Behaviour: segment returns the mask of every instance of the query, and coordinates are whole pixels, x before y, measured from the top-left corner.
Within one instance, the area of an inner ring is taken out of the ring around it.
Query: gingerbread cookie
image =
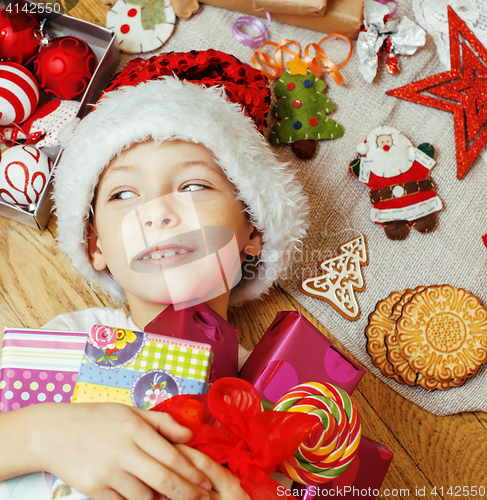
[[[402,315],[397,322],[397,340],[400,346],[402,356],[407,360],[413,370],[419,372],[426,378],[446,382],[453,380],[462,380],[476,372],[479,366],[487,360],[487,310],[481,306],[477,298],[460,288],[454,288],[449,285],[429,287],[422,292],[415,294],[409,302],[404,305]]]
[[[388,350],[385,341],[386,336],[392,333],[395,327],[395,320],[390,318],[394,306],[401,298],[403,292],[392,292],[387,298],[378,302],[375,309],[369,316],[369,322],[366,328],[367,344],[367,350],[371,356],[374,365],[378,367],[385,376],[395,378],[399,383],[404,383],[400,375],[396,374],[394,367],[388,359]]]
[[[375,365],[379,367],[384,375],[412,386],[420,386],[428,390],[445,390],[463,385],[468,378],[474,375],[481,363],[487,359],[487,310],[481,306],[476,297],[459,288],[444,285],[427,287],[421,286],[413,290],[408,289],[401,292],[392,292],[389,297],[379,302],[369,317],[369,323],[366,329],[366,335],[368,339],[367,349]]]
[[[346,319],[353,321],[359,318],[360,310],[354,291],[360,292],[366,289],[361,267],[368,264],[368,256],[365,235],[361,235],[343,244],[338,248],[339,255],[322,261],[318,266],[322,269],[322,273],[303,280],[299,286],[300,290],[309,296],[323,300],[327,302]]]

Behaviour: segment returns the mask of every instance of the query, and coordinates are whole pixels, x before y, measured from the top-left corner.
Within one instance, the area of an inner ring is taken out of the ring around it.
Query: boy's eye
[[[207,189],[209,189],[209,187],[203,184],[191,183],[190,183],[183,185],[180,189],[181,192],[192,192]]]
[[[136,194],[132,191],[126,190],[115,193],[111,197],[111,199],[124,200],[132,198],[136,196]]]

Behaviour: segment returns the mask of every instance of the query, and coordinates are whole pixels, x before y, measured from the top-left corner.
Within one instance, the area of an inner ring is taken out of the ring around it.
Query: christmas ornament
[[[367,82],[371,83],[376,75],[380,56],[384,56],[386,66],[389,74],[396,74],[399,70],[397,55],[413,55],[418,48],[425,45],[425,31],[405,16],[400,21],[390,20],[391,14],[387,6],[372,0],[364,0],[364,28],[358,35],[356,48],[360,63],[358,69]]]
[[[37,106],[39,101],[39,89],[36,81],[32,73],[22,66],[16,63],[4,62],[0,62],[0,126],[23,123],[33,113]]]
[[[107,28],[113,30],[116,34],[118,43],[121,50],[128,53],[150,52],[162,46],[172,33],[176,18],[169,0],[118,0],[116,4],[107,12],[106,21]]]
[[[34,61],[34,71],[40,86],[46,93],[55,98],[69,100],[81,95],[86,89],[96,69],[98,63],[94,53],[87,43],[80,39],[72,36],[66,36],[51,40],[44,44]]]
[[[20,127],[0,127],[0,137],[13,142],[27,139],[30,143],[35,142],[36,148],[59,146],[58,131],[75,118],[80,106],[80,102],[76,101],[70,101],[52,100],[37,109],[33,115]]]
[[[32,146],[23,146],[12,147],[3,152],[0,158],[0,197],[1,201],[27,209],[37,204],[44,189],[47,184],[50,172],[50,160],[43,152]]]
[[[341,245],[338,249],[339,255],[322,261],[319,265],[323,272],[315,276],[305,279],[300,283],[299,287],[302,292],[312,297],[321,299],[327,302],[346,319],[352,321],[357,320],[360,314],[360,309],[354,291],[360,292],[366,289],[361,267],[368,264],[368,256],[365,236],[361,235]]]
[[[422,144],[416,149],[402,133],[392,127],[382,126],[371,131],[364,144],[360,144],[357,148],[360,157],[350,164],[351,173],[370,188],[369,194],[372,204],[371,217],[373,221],[383,226],[388,238],[395,240],[403,240],[408,236],[411,226],[420,232],[425,233],[433,231],[437,224],[436,212],[442,209],[442,203],[436,194],[435,186],[430,177],[430,171],[435,164],[434,158],[434,148],[428,144]]]
[[[340,138],[344,132],[342,126],[325,116],[333,111],[334,105],[323,93],[326,88],[325,82],[312,74],[308,69],[308,65],[297,56],[287,64],[289,71],[282,74],[274,89],[275,94],[278,98],[272,112],[279,120],[270,132],[269,139],[270,144],[292,143],[294,153],[300,158],[309,159],[314,155],[317,145],[315,141],[319,140]]]
[[[461,179],[466,173],[482,149],[487,143],[487,116],[485,83],[487,79],[487,50],[478,40],[466,25],[450,7],[448,7],[451,70],[437,74],[399,88],[385,92],[389,95],[453,113],[454,117],[457,164],[457,178]]]
[[[39,49],[40,41],[36,33],[40,28],[40,22],[33,14],[21,11],[15,12],[10,12],[6,9],[0,9],[0,59],[20,64],[27,64],[37,53]]]

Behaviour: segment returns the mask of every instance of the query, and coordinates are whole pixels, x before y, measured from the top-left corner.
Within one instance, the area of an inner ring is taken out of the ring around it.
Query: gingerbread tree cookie
[[[275,93],[278,99],[273,109],[273,113],[279,120],[270,132],[269,140],[270,144],[292,143],[293,151],[298,157],[308,159],[314,155],[317,145],[316,140],[334,139],[341,137],[344,132],[343,127],[326,116],[334,110],[334,103],[323,93],[326,88],[326,83],[312,74],[307,68],[307,64],[302,61],[296,56],[294,60],[287,64],[289,71],[282,74],[275,87]]]

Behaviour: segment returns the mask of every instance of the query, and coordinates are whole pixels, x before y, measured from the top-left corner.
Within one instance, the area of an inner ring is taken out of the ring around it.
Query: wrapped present
[[[14,410],[40,402],[69,402],[73,392],[81,362],[87,335],[84,333],[12,328],[5,328],[4,337],[0,366],[0,412]]]
[[[86,402],[115,402],[145,409],[149,409],[164,400],[180,394],[205,394],[207,387],[213,355],[211,345],[191,341],[183,340],[155,334],[94,325],[88,335],[82,361],[73,395],[73,403]]]
[[[211,345],[214,356],[214,361],[210,381],[212,382],[221,377],[238,377],[238,331],[208,306],[204,303],[203,303],[176,311],[173,305],[169,306],[144,328],[145,332],[207,344]]]
[[[321,16],[318,10],[312,14],[298,15],[300,2],[294,2],[295,6],[294,13],[274,13],[271,14],[273,20],[284,23],[325,33],[339,33],[355,39],[362,25],[363,5],[362,0],[327,0],[325,11]],[[258,0],[202,0],[203,3],[222,8],[236,11],[255,16],[266,18],[265,10]],[[269,1],[267,0],[265,8],[269,7]],[[276,2],[282,6],[282,2]]]
[[[267,11],[272,14],[287,14],[305,16],[303,15],[318,16],[323,16],[325,13],[327,2],[326,0],[300,0],[299,2],[295,0],[254,0],[255,10],[262,10]]]
[[[296,385],[310,381],[325,382],[333,384],[351,394],[365,373],[365,369],[359,366],[343,353],[299,312],[295,311],[279,312],[273,322],[265,333],[241,369],[239,377],[253,384],[262,398],[274,403],[290,389]]]
[[[291,490],[295,497],[300,500],[312,500],[320,498],[334,496],[350,500],[358,498],[372,500],[381,495],[379,489],[386,475],[393,457],[392,452],[384,445],[364,437],[362,437],[358,448],[358,452],[354,460],[346,471],[332,481],[320,486],[304,486],[298,483],[294,483]]]

